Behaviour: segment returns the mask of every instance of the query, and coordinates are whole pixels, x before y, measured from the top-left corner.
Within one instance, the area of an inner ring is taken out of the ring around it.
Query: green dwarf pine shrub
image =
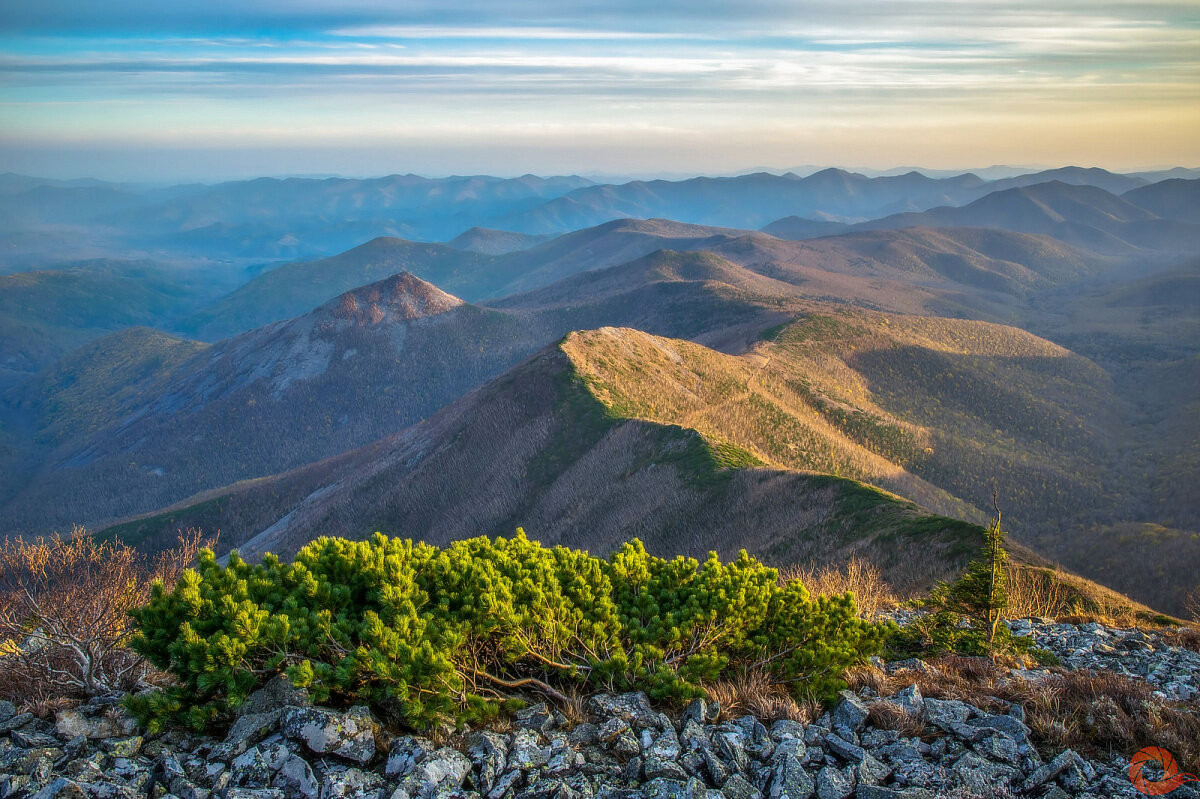
[[[514,538],[474,538],[442,548],[376,534],[366,542],[323,537],[305,546],[290,564],[270,555],[253,567],[232,553],[225,567],[207,550],[171,592],[157,584],[149,602],[133,613],[138,632],[131,645],[154,665],[174,675],[176,685],[130,700],[131,709],[153,726],[176,719],[199,729],[236,708],[250,692],[280,672],[321,702],[368,703],[392,721],[421,729],[441,720],[473,721],[489,717],[516,691],[534,691],[558,700],[568,684],[594,690],[642,689],[664,701],[703,695],[703,684],[743,668],[764,669],[800,697],[829,698],[842,688],[841,672],[879,650],[887,628],[857,619],[851,595],[813,600],[798,580],[780,588],[776,572],[744,553],[727,565],[711,554],[703,565],[690,558],[665,559],[649,555],[639,541],[629,542],[607,560],[564,547],[545,548],[519,531]]]

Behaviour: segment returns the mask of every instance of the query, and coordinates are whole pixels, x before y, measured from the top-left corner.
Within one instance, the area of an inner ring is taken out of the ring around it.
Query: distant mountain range
[[[774,562],[830,562],[855,552],[869,554],[900,586],[919,586],[954,572],[976,545],[995,487],[1025,559],[1046,556],[1166,610],[1176,610],[1200,563],[1200,459],[1200,180],[1183,173],[1128,175],[1073,167],[988,181],[973,175],[868,177],[841,170],[601,185],[579,178],[293,179],[165,188],[0,177],[0,329],[0,531],[35,535],[80,521],[154,550],[190,524],[222,532],[223,547],[290,552],[316,533],[363,535],[375,529],[437,541],[522,526],[541,539],[601,550],[634,534],[665,552],[749,549]],[[53,254],[102,253],[113,257],[57,259]]]

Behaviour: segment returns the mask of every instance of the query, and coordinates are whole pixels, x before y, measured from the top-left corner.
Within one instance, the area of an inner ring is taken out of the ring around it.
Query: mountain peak
[[[326,305],[322,310],[338,319],[356,322],[360,326],[396,321],[405,321],[441,314],[463,304],[462,300],[441,290],[407,271],[404,271],[380,281],[348,291]]]

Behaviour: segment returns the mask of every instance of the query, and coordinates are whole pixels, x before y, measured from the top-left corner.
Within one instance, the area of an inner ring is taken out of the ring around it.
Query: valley
[[[222,550],[293,552],[318,534],[361,537],[377,529],[440,543],[522,527],[546,542],[605,551],[633,535],[662,551],[735,553],[742,546],[771,563],[833,563],[861,553],[897,585],[917,589],[960,569],[987,521],[994,489],[1027,563],[1056,562],[1162,610],[1178,613],[1200,559],[1196,497],[1200,336],[1196,291],[1196,178],[1147,178],[1071,168],[988,182],[974,176],[869,178],[842,171],[602,185],[571,178],[326,181],[287,180],[161,190],[5,184],[7,203],[40,191],[13,228],[105,225],[104,240],[157,247],[165,261],[48,262],[44,271],[20,270],[29,253],[14,253],[0,315],[7,331],[0,409],[0,528],[32,536],[79,523],[154,551],[189,526],[220,533]],[[237,230],[256,232],[235,252],[222,243]],[[297,244],[255,244],[278,232]],[[905,552],[938,553],[916,565]],[[302,252],[324,256],[278,263]],[[332,255],[329,244],[358,242]]]

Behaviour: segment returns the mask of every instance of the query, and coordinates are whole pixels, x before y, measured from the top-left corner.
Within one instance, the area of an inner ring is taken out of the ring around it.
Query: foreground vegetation
[[[290,564],[268,555],[260,566],[250,566],[233,553],[223,567],[209,550],[201,551],[198,570],[186,572],[172,591],[158,584],[148,604],[132,613],[139,629],[131,647],[177,680],[159,692],[132,700],[132,708],[151,725],[173,718],[200,729],[234,708],[275,673],[283,673],[318,700],[369,704],[393,721],[421,729],[448,719],[477,720],[495,714],[501,701],[520,688],[564,700],[562,690],[574,685],[609,691],[642,689],[658,700],[679,700],[704,695],[703,684],[742,670],[762,670],[798,698],[830,698],[845,685],[840,674],[880,649],[887,627],[857,618],[851,595],[813,598],[798,580],[780,586],[777,572],[744,554],[728,565],[712,555],[702,565],[692,558],[656,558],[634,539],[605,560],[565,547],[546,548],[519,533],[513,538],[474,538],[442,548],[378,535],[363,543],[324,537],[304,547]]]

